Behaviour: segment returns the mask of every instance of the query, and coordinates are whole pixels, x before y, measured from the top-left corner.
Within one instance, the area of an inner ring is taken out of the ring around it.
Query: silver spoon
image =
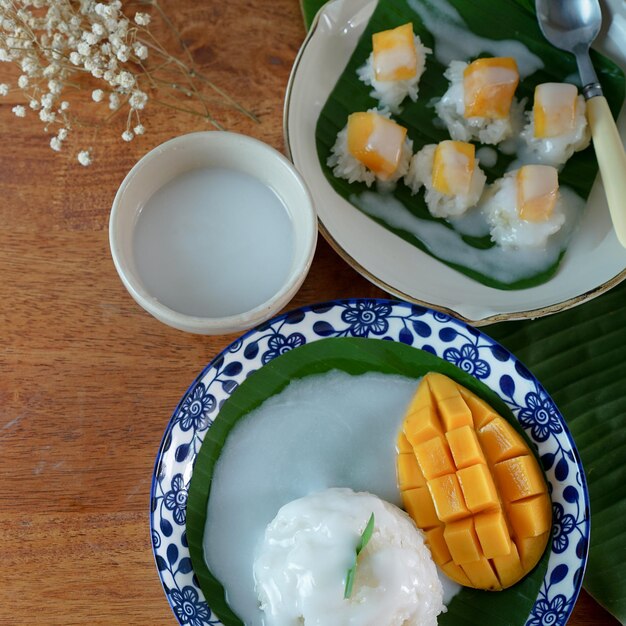
[[[535,0],[538,22],[545,37],[553,45],[575,55],[583,87],[583,94],[587,102],[587,112],[596,154],[615,231],[622,246],[626,247],[626,153],[589,55],[589,47],[600,31],[602,16],[598,0]]]

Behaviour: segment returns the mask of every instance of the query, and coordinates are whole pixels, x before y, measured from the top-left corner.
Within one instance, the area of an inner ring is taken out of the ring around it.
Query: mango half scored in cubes
[[[551,528],[551,503],[543,473],[524,439],[509,423],[476,395],[442,374],[430,373],[423,378],[407,411],[397,445],[398,450],[397,465],[399,485],[406,510],[424,532],[434,560],[451,579],[465,586],[489,590],[499,590],[512,586],[533,569],[545,551]]]

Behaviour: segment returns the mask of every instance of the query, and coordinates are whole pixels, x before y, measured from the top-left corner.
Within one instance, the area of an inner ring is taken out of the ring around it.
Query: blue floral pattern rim
[[[158,453],[152,482],[150,518],[153,549],[158,572],[168,600],[179,624],[186,626],[221,626],[221,621],[208,605],[194,574],[186,536],[186,512],[187,494],[196,457],[208,429],[219,414],[220,407],[247,376],[275,358],[294,348],[329,337],[358,337],[396,341],[427,351],[453,364],[486,384],[507,404],[537,448],[548,482],[553,504],[553,523],[548,566],[545,577],[525,626],[562,626],[569,618],[581,587],[588,552],[590,528],[589,497],[580,458],[564,420],[550,397],[525,366],[503,347],[478,330],[448,315],[413,304],[383,299],[352,299],[333,301],[300,308],[277,317],[250,331],[234,342],[209,363],[188,389],[175,410],[167,427]]]

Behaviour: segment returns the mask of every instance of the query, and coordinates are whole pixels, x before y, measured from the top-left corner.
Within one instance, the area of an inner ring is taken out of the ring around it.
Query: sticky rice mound
[[[445,124],[452,139],[465,142],[476,141],[485,144],[495,145],[511,137],[518,135],[523,125],[524,107],[523,103],[513,99],[508,118],[494,119],[482,117],[464,117],[465,104],[464,97],[464,72],[468,64],[460,61],[452,61],[444,74],[450,83],[448,90],[436,104],[435,108],[438,116]]]
[[[414,34],[414,42],[417,53],[417,62],[416,75],[410,79],[402,80],[378,81],[375,76],[373,51],[369,56],[365,64],[358,69],[357,74],[360,80],[373,88],[369,95],[378,100],[381,106],[387,108],[390,112],[397,114],[401,112],[400,104],[408,96],[413,103],[417,100],[419,89],[419,82],[425,69],[425,57],[433,51],[424,46],[418,36]]]
[[[437,144],[427,144],[412,159],[407,173],[404,179],[405,184],[411,189],[412,194],[417,193],[421,187],[425,186],[425,201],[430,212],[434,217],[447,218],[459,217],[479,202],[487,178],[477,164],[472,176],[468,195],[449,195],[443,194],[433,188],[432,181],[433,162]]]
[[[254,564],[256,588],[266,626],[436,626],[438,615],[444,611],[442,586],[434,563],[420,531],[403,511],[371,494],[336,488],[300,498],[282,507],[273,521],[268,526]],[[372,512],[375,519],[373,534],[358,558],[358,565],[351,596],[344,599],[345,583],[348,570],[354,563],[355,548]]]

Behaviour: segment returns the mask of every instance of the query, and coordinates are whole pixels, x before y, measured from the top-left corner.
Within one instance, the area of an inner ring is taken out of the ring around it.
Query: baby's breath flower
[[[48,83],[48,88],[51,94],[57,95],[61,93],[62,89],[62,85],[60,81],[56,80],[50,80]]]
[[[91,165],[92,161],[91,155],[89,150],[83,150],[78,153],[77,158],[78,162],[83,166],[86,167],[90,165]]]
[[[61,151],[62,145],[62,144],[61,140],[57,137],[52,137],[50,141],[50,146],[53,150],[58,152]]]
[[[49,109],[43,108],[39,113],[40,120],[43,122],[48,123],[54,122],[56,118],[56,114]]]
[[[24,75],[19,76],[18,80],[18,84],[17,82],[19,88],[24,89],[29,86],[29,78],[27,75],[23,74]]]
[[[67,101],[62,101],[59,108],[60,108],[60,111],[67,111],[70,107],[70,103]]]
[[[145,129],[143,125],[141,124],[139,124],[133,128],[133,131],[135,135],[139,136],[144,134],[145,133]]]
[[[129,131],[131,130],[127,130],[123,132],[121,136],[124,141],[129,142],[133,140],[134,136],[133,132]]]
[[[116,52],[116,56],[119,61],[123,63],[127,62],[130,56],[130,51],[131,51],[129,47],[125,45],[121,45]]]
[[[60,141],[65,141],[67,138],[68,134],[68,130],[66,128],[62,128],[58,130],[57,136]]]
[[[122,89],[127,90],[131,90],[135,83],[135,78],[129,71],[123,71],[118,74],[117,78],[117,82]]]
[[[117,110],[119,108],[120,104],[119,95],[116,93],[111,93],[109,96],[109,109],[113,110]]]
[[[93,91],[92,92],[92,100],[95,102],[101,102],[104,96],[104,93],[102,89],[97,89]]]
[[[143,110],[148,99],[147,93],[140,91],[134,91],[129,99],[129,104],[132,109],[139,110]]]
[[[41,103],[44,108],[48,109],[52,108],[53,103],[56,96],[52,93],[45,93],[41,98]]]
[[[151,19],[150,15],[145,13],[137,12],[134,17],[134,19],[135,23],[141,26],[146,26],[150,23]]]
[[[77,66],[82,64],[82,57],[78,52],[74,51],[72,51],[69,56],[69,60],[73,65]]]
[[[29,103],[29,107],[33,110],[39,110],[40,106],[40,105],[39,101],[33,98],[34,99],[31,99]]]
[[[135,55],[141,60],[145,60],[148,56],[148,49],[145,45],[138,42],[133,43],[133,50]]]
[[[4,96],[8,95],[9,91],[9,85],[5,83],[1,83],[0,86],[0,96]]]
[[[24,106],[20,105],[17,105],[12,108],[12,112],[18,117],[22,118],[26,116],[26,110]]]

